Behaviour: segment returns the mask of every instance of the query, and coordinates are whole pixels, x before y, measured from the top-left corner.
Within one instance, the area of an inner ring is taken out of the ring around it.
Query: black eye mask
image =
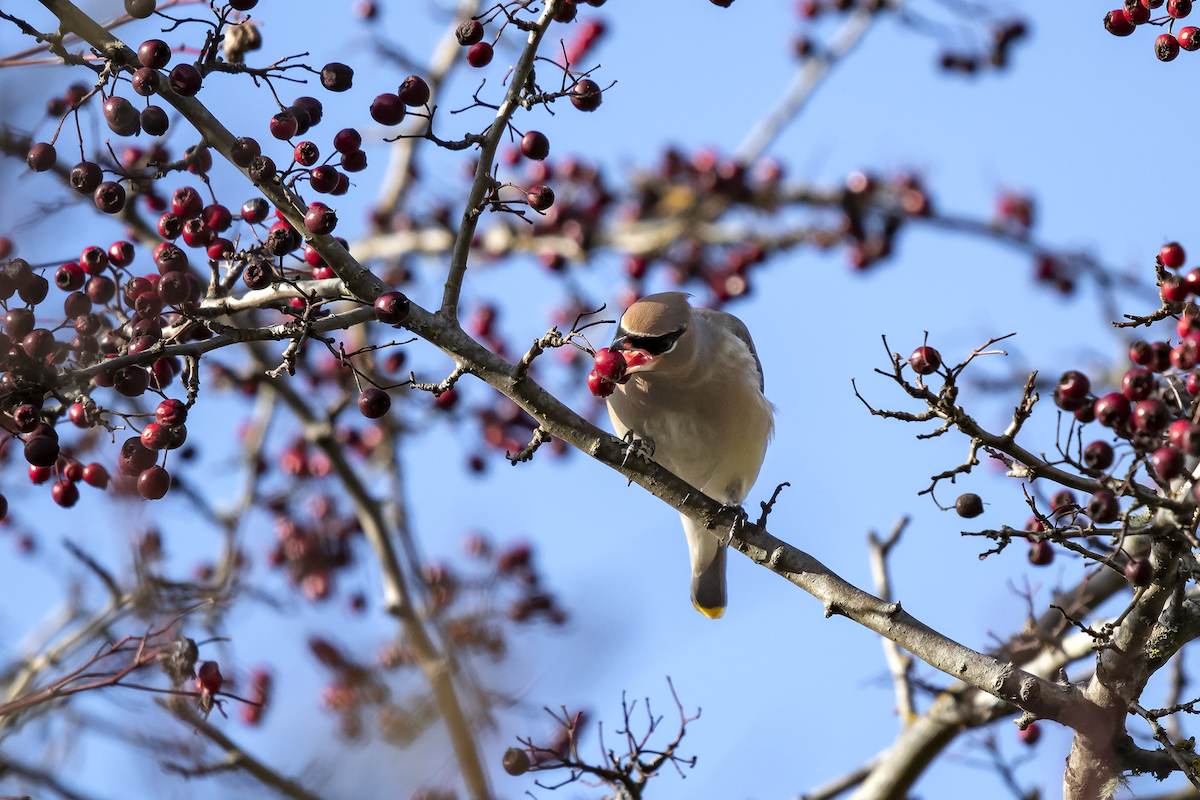
[[[613,347],[627,346],[631,348],[642,350],[653,356],[659,356],[671,350],[686,331],[686,326],[677,330],[658,336],[643,336],[627,334],[621,328],[613,342]]]

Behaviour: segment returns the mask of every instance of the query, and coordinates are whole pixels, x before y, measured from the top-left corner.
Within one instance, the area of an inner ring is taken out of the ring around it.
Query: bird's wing
[[[758,357],[749,331],[744,323],[736,317],[725,312],[709,309],[694,309],[693,313],[702,317],[707,323],[732,334],[745,343],[753,357],[758,371],[760,391],[765,391],[765,384],[761,362]]]

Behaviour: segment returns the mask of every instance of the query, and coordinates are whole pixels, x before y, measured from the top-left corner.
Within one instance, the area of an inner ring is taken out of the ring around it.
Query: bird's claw
[[[631,454],[635,453],[646,460],[650,460],[655,452],[655,444],[652,438],[638,438],[631,429],[622,437],[624,456],[621,465],[623,468]]]
[[[746,511],[740,506],[722,505],[722,511],[727,509],[732,510],[735,514],[735,520],[729,531],[728,535],[721,535],[719,544],[723,547],[729,544],[732,539],[734,534],[740,531],[745,525],[749,519]]]

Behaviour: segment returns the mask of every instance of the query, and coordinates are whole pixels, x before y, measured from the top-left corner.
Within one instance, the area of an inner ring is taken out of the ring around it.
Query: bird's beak
[[[617,337],[610,346],[611,350],[620,352],[627,365],[626,374],[647,371],[656,362],[657,357],[642,349],[631,347],[625,337]]]

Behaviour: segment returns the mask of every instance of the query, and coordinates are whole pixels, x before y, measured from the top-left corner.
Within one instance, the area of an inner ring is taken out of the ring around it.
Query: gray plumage
[[[720,311],[690,308],[684,293],[670,292],[645,297],[625,311],[612,348],[625,350],[631,377],[608,397],[608,412],[619,437],[631,431],[635,437],[654,443],[653,460],[713,498],[728,505],[740,506],[757,478],[773,428],[773,408],[764,395],[762,369],[746,326],[738,318]],[[697,608],[710,617],[720,617],[726,605],[725,548],[716,535],[682,514],[692,568],[692,599]]]

